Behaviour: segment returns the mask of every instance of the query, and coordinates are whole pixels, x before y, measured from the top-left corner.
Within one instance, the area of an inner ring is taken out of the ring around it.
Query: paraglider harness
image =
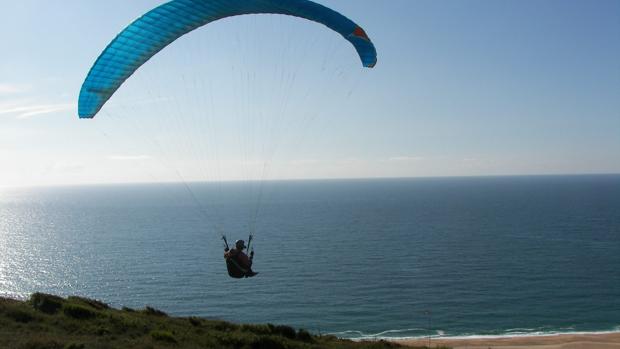
[[[233,278],[239,278],[250,277],[255,275],[250,268],[245,268],[241,266],[236,256],[226,258],[226,264],[229,276]],[[222,239],[225,245],[225,252],[228,252],[230,249],[225,235],[223,235]],[[251,244],[253,237],[250,233],[248,240],[247,251],[250,251]],[[253,248],[249,254],[250,261],[252,261],[254,254]]]

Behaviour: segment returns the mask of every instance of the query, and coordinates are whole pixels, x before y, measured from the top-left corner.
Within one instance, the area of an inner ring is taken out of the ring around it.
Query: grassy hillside
[[[296,330],[288,326],[262,325],[239,325],[226,322],[193,317],[185,318],[169,317],[165,313],[149,307],[142,310],[136,310],[125,308],[121,310],[111,308],[106,304],[97,301],[79,297],[70,297],[66,299],[46,294],[36,293],[27,301],[22,301],[0,298],[0,348],[32,349],[125,348],[242,348],[268,349],[301,348],[313,349],[324,348],[378,349],[399,347],[398,345],[381,341],[377,342],[359,343],[338,339],[332,336],[314,336],[303,330]]]

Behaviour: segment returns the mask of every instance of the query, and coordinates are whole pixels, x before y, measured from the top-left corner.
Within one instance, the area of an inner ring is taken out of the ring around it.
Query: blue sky
[[[379,62],[375,70],[362,69],[349,44],[318,25],[296,19],[283,19],[270,16],[227,20],[204,27],[163,52],[113,97],[107,110],[91,122],[76,119],[76,95],[89,68],[107,43],[135,18],[162,2],[153,0],[125,1],[15,1],[1,0],[0,29],[2,44],[0,54],[0,186],[125,182],[261,178],[265,162],[273,168],[267,178],[331,178],[600,173],[620,173],[620,1],[415,1],[325,0],[320,2],[341,12],[362,25],[378,47]],[[296,79],[290,85],[279,76],[288,72]],[[289,124],[279,125],[277,113],[285,113]],[[252,120],[262,114],[275,115],[260,122]],[[217,99],[212,104],[206,94]]]

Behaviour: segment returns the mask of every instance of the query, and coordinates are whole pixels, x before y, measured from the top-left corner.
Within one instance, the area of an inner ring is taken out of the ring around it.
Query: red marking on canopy
[[[370,41],[369,37],[367,35],[364,30],[360,27],[358,27],[360,26],[356,27],[353,33],[355,36],[360,37],[366,40]]]

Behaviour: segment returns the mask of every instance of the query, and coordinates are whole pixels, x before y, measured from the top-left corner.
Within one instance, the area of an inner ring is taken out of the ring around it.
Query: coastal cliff
[[[265,348],[273,349],[300,348],[327,348],[376,349],[400,347],[400,345],[383,341],[371,342],[356,342],[339,339],[333,336],[322,336],[314,335],[302,329],[296,330],[289,326],[266,324],[235,324],[223,321],[206,319],[195,317],[172,317],[159,310],[149,307],[139,310],[127,308],[115,309],[100,301],[79,297],[64,298],[42,293],[35,293],[26,301],[0,298],[0,348],[33,349],[142,348],[146,349],[165,348]]]

